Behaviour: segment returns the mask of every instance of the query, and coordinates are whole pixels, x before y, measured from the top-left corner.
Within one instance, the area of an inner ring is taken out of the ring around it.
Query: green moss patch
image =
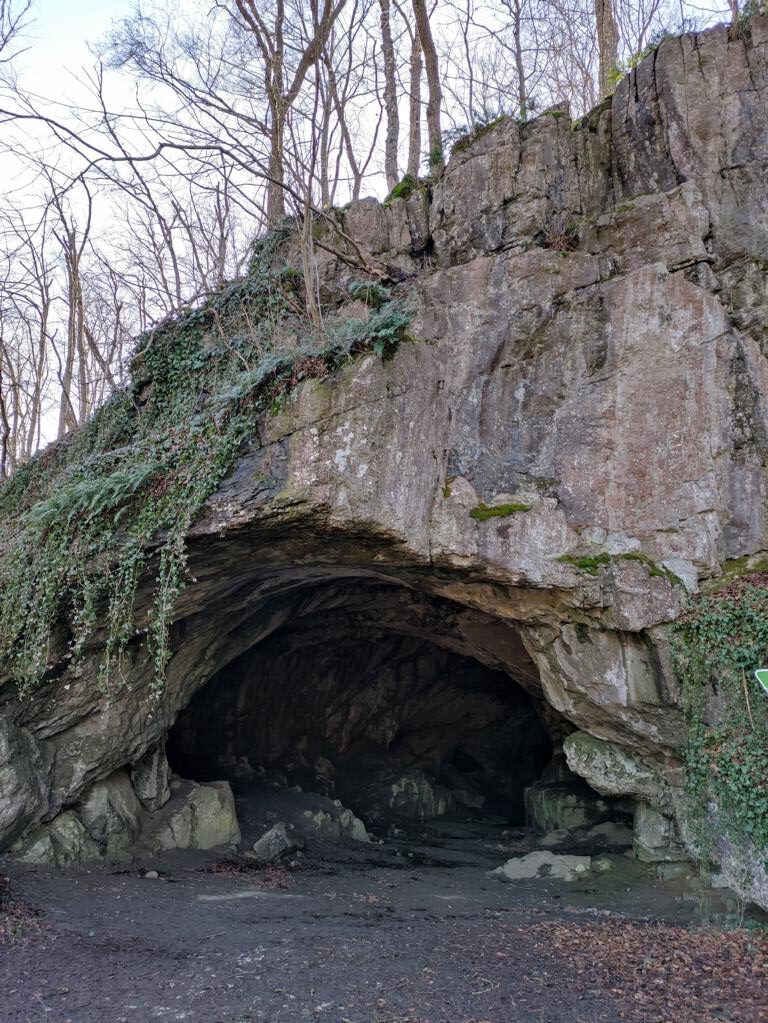
[[[469,512],[470,517],[479,522],[483,522],[496,517],[507,517],[514,514],[526,512],[530,510],[532,505],[520,502],[511,502],[502,504],[489,506],[483,503],[479,504]]]
[[[572,565],[579,570],[593,576],[597,575],[601,567],[610,565],[613,560],[622,560],[638,562],[646,567],[650,576],[664,578],[673,584],[678,584],[682,585],[682,581],[674,573],[659,565],[644,553],[635,551],[617,555],[611,555],[606,552],[583,556],[571,555],[562,555],[556,560]]]
[[[598,554],[586,556],[562,555],[557,560],[571,565],[580,571],[593,576],[597,575],[601,566],[610,564],[611,558],[609,554],[603,552]]]
[[[386,197],[383,204],[385,206],[390,206],[393,201],[397,199],[401,199],[408,200],[419,186],[419,182],[417,178],[407,173],[393,188]]]
[[[644,553],[638,551],[634,551],[619,555],[622,560],[633,561],[643,564],[647,569],[650,576],[655,577],[664,578],[672,584],[683,585],[679,577],[674,573],[665,567],[660,565]]]

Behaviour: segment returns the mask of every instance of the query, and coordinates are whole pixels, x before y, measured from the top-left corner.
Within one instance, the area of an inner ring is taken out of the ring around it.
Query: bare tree
[[[441,126],[442,96],[438,56],[432,33],[429,14],[425,0],[411,0],[421,49],[423,55],[429,92],[426,112],[429,141],[429,164],[431,172],[438,174],[443,169],[444,163],[443,143]]]
[[[408,149],[406,174],[415,180],[418,176],[421,163],[422,147],[422,135],[421,128],[422,112],[421,83],[423,72],[423,61],[419,34],[415,25],[411,25],[407,8],[395,0],[394,4],[404,27],[405,35],[408,45],[407,85],[405,89],[408,99]]]
[[[599,59],[598,84],[598,91],[601,98],[609,94],[612,87],[612,74],[618,64],[618,51],[619,37],[616,19],[614,13],[613,0],[594,0],[596,28]]]
[[[380,20],[384,66],[384,103],[386,114],[386,130],[384,163],[387,186],[391,190],[399,180],[398,165],[399,127],[399,118],[397,92],[395,52],[391,24],[391,0],[379,0],[380,8]]]
[[[421,160],[421,82],[423,63],[420,39],[416,31],[412,37],[409,65],[409,136],[407,173],[413,178],[418,177],[419,168]]]
[[[328,36],[345,5],[346,0],[322,0],[322,9],[318,5],[319,0],[310,0],[312,31],[309,36],[301,39],[298,60],[293,68],[287,67],[286,22],[286,6],[284,0],[276,0],[270,23],[263,15],[254,0],[235,0],[235,5],[244,25],[252,32],[263,60],[269,115],[270,149],[267,192],[267,221],[270,226],[278,223],[285,215],[285,195],[283,187],[285,179],[285,133],[288,114],[298,98],[309,71],[317,64]]]
[[[17,50],[11,51],[11,45],[22,32],[26,24],[25,20],[31,8],[31,0],[0,0],[0,66],[8,63],[19,54]]]

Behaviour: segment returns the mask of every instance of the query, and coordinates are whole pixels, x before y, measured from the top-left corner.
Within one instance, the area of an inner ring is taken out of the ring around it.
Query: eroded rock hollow
[[[328,760],[342,786],[345,762],[372,780],[393,767],[421,772],[450,795],[519,812],[522,792],[561,744],[570,768],[603,795],[631,801],[644,856],[671,861],[687,855],[680,752],[685,734],[666,630],[703,579],[719,575],[726,561],[757,555],[766,548],[768,425],[768,19],[756,18],[738,36],[723,29],[666,41],[619,85],[614,96],[577,124],[557,108],[524,125],[505,119],[453,157],[439,182],[386,206],[367,199],[341,213],[345,232],[374,255],[410,275],[401,290],[412,310],[411,337],[388,362],[371,353],[321,382],[306,381],[277,415],[264,416],[231,473],[188,534],[190,581],[175,608],[166,686],[156,695],[140,637],[128,648],[124,684],[108,697],[95,685],[99,633],[76,668],[62,660],[54,681],[22,702],[8,683],[0,689],[0,848],[50,841],[51,827],[77,832],[82,848],[104,852],[109,832],[82,808],[122,790],[125,819],[189,792],[167,789],[159,752],[169,736],[172,765],[190,778],[218,780],[245,766],[300,771]],[[768,886],[759,862],[743,870],[746,852],[726,843],[717,851],[727,876],[747,897],[766,903]],[[329,255],[321,270],[330,292],[349,270]],[[379,797],[351,794],[363,809]],[[205,826],[203,810],[183,827]]]
[[[366,580],[354,580],[345,586],[329,586],[324,596],[331,608],[294,617],[273,635],[222,669],[193,699],[169,734],[168,759],[180,774],[199,779],[273,779],[285,787],[298,785],[339,798],[370,825],[431,818],[461,809],[500,814],[511,823],[524,823],[524,791],[537,780],[552,754],[552,741],[541,716],[542,697],[534,666],[518,641],[519,671],[528,692],[507,674],[453,650],[445,610],[425,603],[401,588]]]

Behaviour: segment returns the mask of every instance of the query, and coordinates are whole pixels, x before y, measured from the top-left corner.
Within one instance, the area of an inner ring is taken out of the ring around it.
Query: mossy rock
[[[737,580],[750,576],[768,572],[768,554],[761,552],[750,555],[746,555],[739,558],[726,560],[721,567],[721,575],[704,582],[701,587],[702,592],[718,592]]]
[[[579,556],[573,555],[561,555],[557,560],[563,563],[571,565],[580,571],[593,576],[597,575],[601,567],[610,564],[611,558],[605,551],[594,555]]]
[[[479,140],[505,121],[509,120],[508,116],[503,114],[487,122],[475,124],[470,131],[456,140],[451,149],[451,154],[453,155],[465,152]]]
[[[646,567],[648,574],[652,577],[664,578],[673,585],[684,585],[678,576],[665,567],[658,564],[647,555],[639,551],[632,551],[616,555],[612,555],[606,552],[601,552],[594,554],[581,556],[568,554],[560,556],[557,560],[563,563],[569,564],[585,574],[596,576],[602,567],[610,565],[614,561],[631,561],[639,563]]]
[[[507,517],[514,514],[523,513],[529,511],[532,505],[521,502],[512,502],[489,506],[481,502],[469,512],[471,518],[478,522],[483,522],[495,517]]]
[[[385,199],[383,205],[389,207],[394,200],[399,199],[408,200],[419,186],[419,180],[412,175],[406,174],[392,189]]]

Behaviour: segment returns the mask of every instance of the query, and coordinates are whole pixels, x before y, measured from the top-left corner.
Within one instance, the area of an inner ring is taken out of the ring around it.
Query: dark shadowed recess
[[[524,821],[523,792],[538,778],[553,753],[551,714],[541,700],[536,670],[511,624],[504,650],[515,650],[515,665],[492,664],[486,650],[481,660],[468,654],[468,624],[458,624],[455,606],[395,584],[360,577],[325,584],[308,600],[301,600],[285,624],[219,669],[182,712],[169,735],[168,752],[172,767],[181,775],[202,781],[226,778],[242,786],[294,787],[339,799],[373,826],[457,814],[489,815],[518,825]]]

